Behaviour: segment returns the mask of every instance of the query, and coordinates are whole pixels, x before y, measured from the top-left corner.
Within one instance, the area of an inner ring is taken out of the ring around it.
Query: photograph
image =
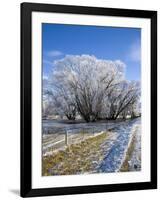
[[[141,101],[142,97],[141,86],[141,66],[142,62],[141,57],[141,28],[125,27],[99,26],[89,25],[49,23],[42,23],[41,29],[42,31],[42,90],[41,94],[42,110],[41,114],[42,126],[42,176],[81,175],[103,173],[124,173],[142,171],[142,159],[141,155],[142,147],[142,106]]]
[[[22,197],[81,194],[107,192],[152,189],[157,189],[157,15],[157,11],[84,6],[28,3],[21,3],[21,10],[21,163],[20,182],[21,188],[20,192]]]

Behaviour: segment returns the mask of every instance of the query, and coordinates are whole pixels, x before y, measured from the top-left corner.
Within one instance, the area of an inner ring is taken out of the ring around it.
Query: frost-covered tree
[[[130,111],[132,107],[136,104],[139,99],[140,91],[140,86],[138,82],[132,81],[133,82],[126,81],[124,80],[115,86],[111,88],[111,89],[107,94],[106,98],[104,100],[105,110],[107,114],[106,118],[110,119],[114,119],[119,118],[117,117],[121,115],[124,118],[126,118],[126,115],[131,114]]]
[[[67,119],[71,120],[75,120],[76,116],[76,106],[74,101],[72,97],[64,91],[62,91],[63,89],[59,92],[61,93],[54,93],[53,96],[53,101],[55,109],[55,110],[61,117],[66,116],[67,118]]]
[[[78,112],[87,122],[93,121],[97,120],[103,108],[103,102],[104,98],[111,89],[113,87],[117,86],[124,78],[124,64],[120,61],[110,61],[97,59],[96,57],[87,55],[83,55],[81,56],[67,56],[64,58],[55,62],[54,65],[53,77],[52,77],[55,88],[56,93],[65,99],[65,98],[70,99],[69,103],[69,106],[71,101],[73,106],[74,104]],[[64,102],[62,100],[62,105]]]
[[[43,94],[42,95],[43,99],[42,110],[42,114],[44,118],[48,117],[50,115],[54,114],[55,110],[54,109],[53,94],[50,86],[50,82],[48,77],[44,76],[43,79],[43,92],[42,90]]]
[[[127,114],[134,118],[139,113],[138,109],[139,107],[138,105],[140,97],[140,86],[139,82],[133,81],[129,81],[125,80],[125,64],[118,60],[114,61],[97,59],[96,57],[87,55],[76,56],[68,55],[62,59],[54,62],[53,71],[48,80],[48,87],[43,87],[44,92],[45,96],[44,101],[49,106],[46,106],[45,112],[48,113],[52,112],[57,114],[60,116],[65,116],[69,119],[75,120],[77,114],[79,114],[86,122],[95,121],[102,118],[111,119],[115,119],[119,117],[126,118]]]
[[[65,116],[70,120],[75,120],[76,114],[76,107],[72,97],[71,96],[69,90],[65,90],[65,88],[63,87],[58,89],[57,85],[54,81],[53,83],[51,77],[43,83],[43,116],[54,115],[59,115],[61,118]]]

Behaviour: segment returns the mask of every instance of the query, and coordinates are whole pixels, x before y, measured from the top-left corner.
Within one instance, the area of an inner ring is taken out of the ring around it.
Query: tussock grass
[[[52,155],[43,157],[42,164],[42,176],[59,175],[64,175],[75,174],[88,173],[93,170],[95,165],[101,160],[103,159],[103,154],[102,154],[100,145],[108,138],[108,133],[102,133],[102,134],[89,138],[77,144],[72,144],[64,150],[62,150]]]
[[[132,156],[132,154],[135,148],[135,144],[136,140],[135,135],[132,139],[132,140],[128,149],[126,155],[125,159],[121,167],[120,172],[126,172],[130,171],[129,166],[128,160],[129,161],[130,161]]]

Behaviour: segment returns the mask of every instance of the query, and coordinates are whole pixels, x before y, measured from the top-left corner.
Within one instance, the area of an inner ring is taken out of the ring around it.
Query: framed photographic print
[[[157,11],[151,11],[72,6],[29,3],[21,3],[21,10],[21,196],[25,197],[49,195],[57,195],[119,191],[149,189],[157,189]]]

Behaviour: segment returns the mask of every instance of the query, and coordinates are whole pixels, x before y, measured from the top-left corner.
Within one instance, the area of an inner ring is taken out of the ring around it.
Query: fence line
[[[78,129],[68,130],[59,130],[59,132],[57,133],[55,133],[55,129],[52,130],[51,128],[47,130],[43,129],[44,132],[43,137],[43,155],[49,154],[56,150],[58,150],[66,147],[72,144],[75,144],[85,140],[86,139],[97,134],[101,132],[105,132],[112,128],[110,127],[112,126],[103,125],[105,126],[97,127],[91,127]]]

